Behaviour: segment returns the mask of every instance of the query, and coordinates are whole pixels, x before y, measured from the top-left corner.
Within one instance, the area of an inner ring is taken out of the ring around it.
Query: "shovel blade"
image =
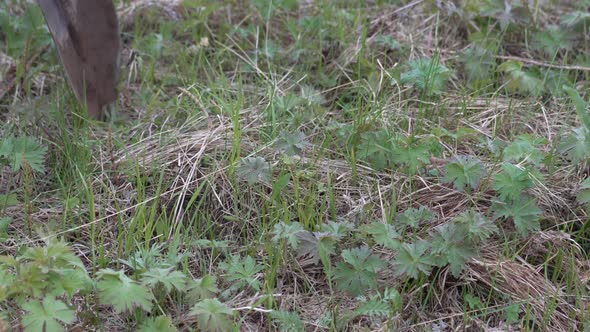
[[[104,107],[116,101],[117,96],[116,88],[118,77],[120,46],[119,27],[115,8],[112,0],[37,0],[57,47],[61,61],[71,86],[79,102],[85,104],[89,115],[95,119],[105,119]]]

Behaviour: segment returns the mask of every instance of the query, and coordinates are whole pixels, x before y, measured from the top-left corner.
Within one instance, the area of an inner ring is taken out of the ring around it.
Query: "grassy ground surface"
[[[38,7],[28,0],[9,0],[0,4],[0,258],[0,330],[205,331],[522,331],[587,331],[590,327],[588,281],[590,277],[588,211],[590,180],[586,180],[590,155],[590,118],[586,102],[590,76],[589,1],[426,1],[366,0],[118,1],[122,42],[120,93],[114,118],[106,123],[89,122],[72,94]]]

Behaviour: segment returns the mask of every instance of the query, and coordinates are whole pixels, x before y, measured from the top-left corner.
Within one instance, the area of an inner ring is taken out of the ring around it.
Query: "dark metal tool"
[[[117,96],[116,88],[119,68],[120,38],[116,11],[112,0],[37,0],[59,51],[60,58],[70,83],[79,102],[86,105],[87,112],[92,118],[104,120],[105,116],[105,108],[116,100]]]

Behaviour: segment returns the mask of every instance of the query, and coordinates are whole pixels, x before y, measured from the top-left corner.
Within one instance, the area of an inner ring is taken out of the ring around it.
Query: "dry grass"
[[[235,97],[240,87],[247,94],[245,103],[240,105],[238,122],[212,98],[205,100],[198,87],[166,86],[156,88],[163,95],[155,106],[134,103],[147,84],[142,77],[148,63],[137,64],[138,75],[129,75],[121,96],[121,113],[134,121],[121,126],[98,126],[88,131],[92,147],[89,184],[94,194],[96,216],[88,216],[91,210],[85,203],[67,211],[57,188],[39,175],[33,182],[39,185],[29,203],[35,210],[31,214],[25,203],[2,210],[2,215],[12,218],[9,239],[0,246],[0,253],[13,255],[20,246],[39,243],[39,236],[29,237],[27,223],[52,229],[56,235],[64,235],[84,262],[92,267],[91,226],[100,225],[97,237],[104,241],[105,256],[116,262],[123,249],[119,239],[145,206],[157,205],[158,217],[165,213],[172,226],[151,240],[172,243],[178,233],[193,227],[191,215],[198,213],[187,203],[198,193],[199,209],[206,212],[216,240],[230,241],[230,252],[247,252],[266,259],[268,255],[263,241],[270,237],[258,223],[273,211],[267,211],[272,192],[273,181],[262,182],[255,189],[236,179],[230,171],[238,164],[230,157],[236,148],[236,131],[238,126],[240,156],[262,156],[273,168],[273,177],[286,169],[284,158],[273,141],[261,137],[269,125],[266,120],[273,102],[264,83],[276,82],[274,93],[281,96],[297,90],[297,78],[286,73],[278,79],[261,64],[242,76],[244,51],[237,45],[212,45],[232,54],[234,70],[225,70],[226,96]],[[514,238],[511,224],[502,222],[503,232],[487,242],[478,258],[471,260],[459,278],[454,278],[445,267],[420,282],[411,282],[387,270],[380,274],[381,285],[401,289],[404,306],[401,312],[386,319],[358,318],[350,322],[349,330],[396,331],[452,330],[503,331],[538,328],[504,324],[504,308],[516,302],[529,317],[525,323],[538,322],[548,331],[582,331],[582,321],[587,319],[588,296],[580,296],[577,300],[567,287],[567,278],[574,279],[583,290],[590,277],[590,263],[579,240],[564,230],[583,226],[588,216],[575,200],[578,185],[587,174],[587,167],[568,165],[553,170],[543,169],[549,176],[532,190],[543,212],[543,229],[524,239]],[[311,141],[300,157],[294,157],[290,166],[303,174],[297,184],[291,182],[283,194],[286,210],[304,209],[296,197],[322,198],[307,202],[320,222],[332,219],[323,191],[320,196],[318,186],[329,187],[337,218],[361,225],[376,220],[387,220],[393,199],[399,212],[418,205],[431,208],[437,216],[432,222],[421,223],[417,238],[421,238],[474,206],[478,212],[486,213],[496,194],[485,181],[477,193],[460,192],[426,172],[413,176],[395,171],[376,171],[364,162],[351,168],[350,160],[338,146],[321,147],[325,139],[319,119],[304,120],[301,127]],[[423,102],[403,88],[398,89],[382,82],[371,92],[376,95],[387,93],[377,123],[394,127],[403,135],[413,134],[419,121],[424,133],[442,127],[450,131],[469,127],[475,134],[456,144],[440,140],[444,150],[426,169],[440,171],[454,155],[476,155],[491,169],[499,162],[480,145],[478,139],[495,137],[507,141],[522,133],[547,139],[540,149],[549,153],[575,122],[566,99],[510,98],[498,92],[487,95],[465,95],[461,88],[461,74],[456,72],[442,98]],[[464,26],[452,24],[454,16],[427,10],[427,2],[415,1],[385,10],[368,5],[366,46],[362,42],[362,27],[351,30],[350,43],[335,57],[326,59],[326,71],[337,72],[341,81],[321,94],[327,98],[325,117],[343,119],[337,101],[350,87],[366,83],[353,77],[360,52],[372,52],[377,35],[391,36],[410,50],[402,59],[385,52],[376,56],[385,68],[396,68],[396,63],[440,52],[442,65],[455,63],[458,52],[466,47]],[[276,310],[298,311],[310,331],[322,330],[321,321],[328,312],[344,314],[357,307],[356,299],[331,291],[322,267],[300,258],[287,261],[279,268],[276,287],[271,292]],[[21,93],[18,83],[0,90],[0,100],[11,107],[0,109],[0,118],[7,119],[1,133],[14,124],[26,130],[25,115],[17,107],[60,86],[57,76],[40,74],[28,96]],[[259,302],[264,294],[238,290],[225,302],[243,317],[241,331],[274,329],[264,312],[269,309]],[[177,1],[136,1],[120,6],[123,33],[132,34],[134,22],[155,10],[163,21],[185,19]],[[195,277],[215,272],[221,253],[199,248],[188,261],[187,273]],[[0,168],[0,193],[9,193],[23,187],[25,179],[4,166]],[[113,313],[106,306],[98,315],[108,331],[121,330],[128,325],[127,318]],[[183,330],[195,325],[185,306],[173,304],[175,321]],[[463,298],[467,290],[486,300],[482,308],[469,309]],[[15,61],[0,54],[0,74],[10,79]],[[198,114],[181,120],[165,108],[173,105]],[[539,24],[555,20],[557,13],[538,12]],[[300,15],[318,10],[311,0],[300,5]],[[444,115],[433,119],[419,118],[425,104],[432,113]],[[571,277],[548,278],[547,266]],[[377,249],[385,261],[396,257],[392,251]],[[515,50],[509,55],[532,59],[536,55]],[[196,248],[187,241],[178,249],[188,253]],[[218,18],[234,8],[228,5],[213,14]],[[59,142],[53,141],[52,154],[59,154]],[[66,216],[71,222],[64,227],[57,222]],[[163,63],[159,69],[165,74],[172,64]],[[187,230],[193,237],[208,235]],[[209,26],[223,25],[217,21],[211,21]],[[352,237],[350,242],[367,242]],[[236,21],[243,13],[237,8]],[[387,80],[387,70],[380,71]],[[207,191],[198,192],[203,184]]]

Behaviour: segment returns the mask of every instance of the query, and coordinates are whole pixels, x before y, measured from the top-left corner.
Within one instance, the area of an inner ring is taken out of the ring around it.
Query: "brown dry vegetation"
[[[300,1],[295,9],[276,11],[269,21],[251,1],[205,2],[188,8],[179,1],[138,1],[119,3],[124,50],[121,89],[117,110],[121,117],[110,123],[88,123],[72,113],[79,112],[51,47],[38,47],[19,59],[0,52],[0,137],[24,135],[39,137],[49,150],[44,173],[16,171],[0,163],[0,194],[17,193],[19,204],[0,209],[0,216],[12,219],[0,248],[2,255],[16,255],[25,246],[42,245],[42,236],[62,236],[91,274],[101,268],[125,269],[121,262],[139,249],[162,243],[164,250],[186,254],[179,269],[194,279],[209,274],[216,276],[221,293],[232,286],[218,265],[232,253],[252,256],[266,268],[255,276],[264,286],[258,291],[244,286],[219,297],[236,312],[235,324],[242,331],[277,330],[279,325],[268,317],[271,310],[296,311],[309,331],[344,329],[356,331],[513,331],[522,330],[581,331],[588,327],[588,284],[590,269],[586,209],[575,199],[588,172],[586,161],[570,163],[555,150],[562,138],[580,124],[567,95],[532,96],[505,90],[505,77],[495,69],[489,83],[476,90],[470,86],[460,57],[470,44],[469,36],[483,28],[483,19],[474,17],[465,9],[479,1],[452,2],[448,1]],[[521,237],[509,218],[494,220],[500,231],[484,241],[457,278],[446,265],[414,278],[397,274],[392,264],[379,270],[376,290],[395,289],[401,294],[402,307],[386,316],[359,315],[342,327],[337,324],[363,302],[332,286],[321,261],[271,242],[273,226],[280,222],[300,222],[308,231],[319,232],[328,221],[351,222],[352,232],[336,244],[331,263],[341,262],[341,250],[368,245],[383,262],[394,262],[399,251],[377,245],[360,227],[375,221],[395,224],[397,213],[425,205],[436,216],[404,234],[401,241],[419,241],[470,209],[493,219],[492,204],[498,200],[491,175],[500,171],[501,159],[485,147],[486,138],[512,142],[521,133],[544,140],[537,146],[551,160],[536,166],[541,176],[528,191],[541,209],[540,229]],[[556,68],[568,73],[581,93],[588,87],[589,62],[576,61],[589,51],[587,36],[565,56],[555,61],[524,43],[533,31],[559,22],[559,18],[580,5],[573,1],[540,1],[528,22],[503,35],[501,50],[494,54],[497,64],[518,58],[526,68]],[[415,175],[398,165],[377,170],[371,163],[351,153],[354,137],[383,127],[400,136],[438,143],[438,150]],[[407,84],[391,83],[412,59],[439,56],[439,63],[454,70],[441,95],[429,98]],[[140,322],[131,313],[115,313],[110,306],[96,304],[92,296],[78,295],[71,304],[80,315],[70,327],[79,330],[134,330]],[[488,172],[475,190],[460,191],[442,180],[446,165],[457,155],[476,156]],[[189,314],[191,304],[184,297],[168,295],[153,315],[167,314],[181,331],[197,327],[197,318]],[[239,176],[240,159],[262,156],[271,168],[270,176],[250,185]],[[304,132],[307,144],[296,156],[286,156],[278,146],[281,129]],[[297,26],[302,43],[286,24],[308,17],[322,17],[324,39]],[[276,98],[302,94],[307,101],[282,114]],[[20,328],[15,301],[0,304],[6,324]],[[329,121],[352,126],[348,140],[339,140]],[[13,1],[2,9],[19,16],[30,5],[27,1]],[[288,173],[292,179],[277,199],[273,186],[277,178]],[[144,36],[162,35],[161,48],[153,54]],[[377,41],[387,35],[402,46],[389,50]],[[264,54],[267,39],[278,49],[272,57]],[[196,241],[204,239],[227,242],[218,248]],[[516,305],[517,319],[507,322],[507,315]],[[295,59],[296,45],[308,47]],[[20,77],[17,68],[21,65],[30,70]],[[467,296],[480,299],[479,304],[468,303]],[[29,225],[44,232],[30,234]]]

